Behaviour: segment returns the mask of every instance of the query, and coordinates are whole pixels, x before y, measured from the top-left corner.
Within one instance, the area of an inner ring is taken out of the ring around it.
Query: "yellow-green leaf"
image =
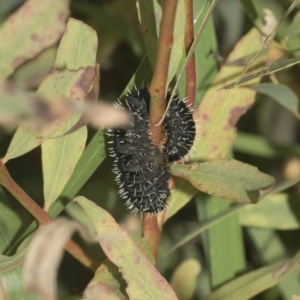
[[[177,299],[175,293],[167,282],[159,273],[146,257],[139,249],[132,239],[115,221],[108,213],[99,207],[93,202],[88,200],[83,197],[74,198],[84,210],[93,224],[99,236],[103,234],[114,234],[117,238],[105,239],[100,239],[100,245],[107,256],[119,269],[127,285],[126,291],[130,299],[159,300]]]
[[[38,90],[38,94],[54,99],[60,97],[67,97],[78,101],[84,99],[87,95],[93,83],[96,73],[95,65],[96,61],[97,40],[97,36],[94,30],[80,21],[74,19],[70,19],[67,26],[67,32],[64,36],[58,50],[56,66],[60,67],[63,65],[69,69],[58,69],[54,68],[43,81]],[[41,144],[60,128],[64,122],[70,118],[70,114],[64,114],[66,115],[56,120],[41,132],[32,131],[20,126],[17,130],[12,140],[5,157],[5,161],[22,155],[33,149]],[[81,44],[74,37],[73,28],[77,34]],[[70,49],[69,43],[73,44],[73,54],[69,53]],[[80,30],[77,28],[80,24]]]
[[[44,191],[44,196],[45,202],[44,207],[47,211],[50,206],[56,199],[59,196],[65,185],[71,176],[78,161],[81,155],[84,150],[87,136],[87,128],[85,126],[76,131],[71,134],[61,136],[73,126],[78,120],[81,117],[77,115],[73,115],[68,121],[64,123],[56,133],[57,135],[62,137],[47,140],[42,146],[42,163],[43,169]]]
[[[96,33],[93,29],[81,22],[74,19],[69,20],[65,34],[62,39],[58,51],[55,66],[60,71],[56,71],[54,75],[59,74],[55,81],[48,80],[45,85],[41,85],[50,93],[51,87],[55,87],[58,78],[63,82],[65,77],[68,81],[67,73],[85,69],[85,76],[75,83],[70,84],[60,85],[63,89],[63,93],[69,93],[69,97],[75,99],[84,99],[89,91],[96,75],[95,68],[96,59],[97,39]],[[45,209],[48,210],[50,206],[59,195],[70,178],[77,163],[84,149],[87,136],[87,132],[86,127],[83,127],[72,133],[56,139],[49,140],[42,144],[42,158],[44,185]],[[59,136],[64,134],[75,125],[80,116],[74,114],[68,121],[64,123],[56,133]]]
[[[172,276],[171,281],[171,285],[176,293],[180,300],[188,300],[192,299],[196,289],[197,283],[197,278],[201,271],[201,266],[198,260],[191,258],[192,259],[187,259],[180,264],[175,270]]]

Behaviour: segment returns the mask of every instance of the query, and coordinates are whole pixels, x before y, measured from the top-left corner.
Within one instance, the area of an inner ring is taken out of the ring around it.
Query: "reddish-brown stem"
[[[20,203],[28,212],[30,212],[33,217],[37,220],[40,225],[48,224],[51,220],[47,213],[32,199],[25,192],[12,178],[9,173],[5,166],[2,162],[2,160],[0,160],[0,184],[4,186]]]
[[[193,53],[189,62],[187,66],[186,77],[186,89],[187,105],[190,105],[190,107],[194,107],[195,97],[196,76],[195,59],[195,54]],[[193,0],[185,0],[186,16],[185,37],[185,41],[186,52],[187,54],[191,47],[194,40],[193,7]]]
[[[25,209],[38,221],[39,225],[44,225],[52,221],[47,213],[28,195],[26,193],[12,178],[9,173],[7,169],[0,158],[0,185],[6,188]],[[69,240],[65,248],[70,254],[84,265],[94,271],[99,264],[99,263],[89,256],[82,250],[80,246],[71,240]]]
[[[151,96],[150,107],[150,130],[154,144],[160,148],[162,140],[162,124],[157,125],[163,116],[165,109],[165,95],[167,88],[167,81],[169,64],[173,42],[173,34],[175,19],[177,4],[178,0],[165,0],[164,2],[162,19],[160,27],[160,31],[157,56],[152,79],[149,87],[149,91]],[[157,262],[158,249],[161,235],[161,230],[158,225],[157,218],[148,218],[144,215],[143,220],[143,235],[145,240],[149,242],[153,254]]]
[[[151,218],[147,218],[147,214],[143,214],[143,238],[148,242],[151,249],[151,251],[154,257],[156,262],[157,262],[158,254],[158,248],[161,236],[161,230],[158,225],[158,221],[156,217]]]
[[[149,87],[149,91],[151,96],[150,109],[150,129],[154,143],[158,146],[160,145],[162,138],[162,124],[158,126],[157,125],[162,117],[165,109],[165,97],[170,57],[173,43],[173,34],[176,10],[177,4],[177,0],[164,0],[163,15],[160,27],[160,34],[159,39],[157,56],[153,74],[152,80]]]

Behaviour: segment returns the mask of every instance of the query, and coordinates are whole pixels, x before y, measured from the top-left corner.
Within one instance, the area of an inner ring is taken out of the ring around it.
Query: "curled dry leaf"
[[[72,220],[69,220],[65,218],[60,218],[42,227],[41,227],[31,242],[24,264],[24,283],[27,289],[38,293],[47,299],[56,299],[56,279],[58,268],[64,252],[64,246],[68,240],[73,234],[74,232],[78,231],[84,239],[91,241],[95,240],[92,234],[82,225]]]
[[[33,93],[27,92],[19,88],[8,81],[0,80],[0,126],[4,126],[9,127],[18,125],[21,122],[23,122],[29,127],[39,128],[43,123],[47,123],[53,121],[57,117],[55,112],[51,108],[49,103],[43,98]]]
[[[14,127],[21,123],[28,128],[35,130],[41,130],[41,129],[57,119],[62,117],[67,114],[77,112],[82,113],[81,126],[77,126],[77,124],[67,133],[70,133],[78,129],[88,123],[97,128],[111,128],[128,124],[129,120],[129,115],[123,110],[118,109],[109,104],[101,103],[94,103],[86,102],[85,104],[76,102],[70,99],[64,98],[49,99],[30,92],[28,92],[16,86],[12,83],[4,80],[0,80],[0,126],[9,127]]]
[[[125,126],[129,123],[130,119],[129,113],[122,109],[118,109],[111,104],[106,103],[102,103],[92,104],[87,103],[83,108],[83,119],[88,123],[93,126],[97,128],[112,128],[116,127]]]

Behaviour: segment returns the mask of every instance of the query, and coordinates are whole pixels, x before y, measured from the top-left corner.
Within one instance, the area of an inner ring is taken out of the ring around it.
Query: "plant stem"
[[[161,230],[158,225],[158,222],[157,217],[149,218],[147,218],[147,214],[143,214],[143,238],[148,242],[151,249],[151,251],[155,259],[155,262],[157,262],[158,254],[158,248],[161,236]]]
[[[12,178],[9,173],[2,161],[1,159],[0,161],[0,184],[4,186],[27,211],[30,212],[33,217],[38,221],[39,225],[43,225],[49,223],[51,220],[47,213],[32,199],[26,193]]]
[[[150,107],[150,131],[152,134],[152,138],[155,144],[158,146],[160,145],[162,138],[162,123],[158,127],[157,125],[162,117],[165,110],[165,97],[167,86],[167,81],[169,64],[173,42],[173,34],[175,19],[176,10],[177,4],[177,0],[164,0],[163,14],[160,28],[160,32],[157,56],[152,80],[149,87],[149,91],[151,96]]]
[[[186,83],[186,91],[187,103],[190,107],[194,107],[195,97],[195,87],[196,81],[195,58],[195,54],[193,53],[189,62],[187,66],[186,77],[187,78]],[[194,39],[194,35],[193,12],[193,0],[185,0],[186,18],[185,35],[185,39],[186,53],[188,53],[193,43]]]
[[[150,107],[150,130],[152,139],[155,145],[161,148],[162,136],[162,130],[163,124],[157,125],[163,116],[165,109],[165,98],[167,87],[167,83],[169,64],[173,42],[173,35],[176,11],[177,4],[178,0],[165,0],[164,3],[162,20],[161,22],[157,56],[153,74],[153,77],[149,87],[149,91],[151,96]],[[149,242],[153,254],[156,261],[157,261],[158,250],[161,234],[161,230],[158,225],[157,218],[147,218],[144,214],[143,221],[143,235],[145,240]]]
[[[29,195],[13,180],[4,164],[0,158],[0,185],[6,188],[25,209],[38,221],[39,225],[44,225],[52,221],[49,216]],[[94,272],[99,263],[92,258],[86,253],[82,250],[80,246],[70,239],[64,248],[68,251],[73,257],[79,261],[84,265],[89,268]]]

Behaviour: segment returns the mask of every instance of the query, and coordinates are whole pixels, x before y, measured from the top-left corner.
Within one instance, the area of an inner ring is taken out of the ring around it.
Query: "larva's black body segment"
[[[167,157],[169,163],[175,162],[181,159],[189,153],[192,148],[195,139],[196,133],[196,128],[194,120],[190,109],[186,106],[185,102],[179,99],[176,94],[172,101],[163,124],[166,135],[166,141],[164,145],[164,152],[166,153]],[[167,93],[166,104],[168,104],[171,94],[172,93]]]
[[[168,164],[181,159],[188,154],[192,147],[195,137],[195,124],[190,109],[176,96],[172,102],[169,110],[163,124],[166,137],[163,148],[163,153],[155,146],[150,136],[149,129],[149,115],[150,95],[147,88],[142,88],[127,95],[124,101],[118,105],[131,112],[131,124],[126,128],[115,129],[113,132],[114,144],[113,155],[115,158],[115,168],[114,170],[117,175],[117,182],[120,188],[119,194],[127,200],[126,205],[132,210],[151,213],[158,213],[165,209],[167,200],[170,195],[170,191],[168,187],[168,181],[170,174]],[[166,106],[170,98],[169,92],[166,99]]]
[[[117,181],[120,187],[120,195],[127,200],[126,205],[131,209],[138,211],[152,213],[157,213],[165,209],[167,200],[170,194],[168,186],[168,181],[170,174],[166,159],[151,140],[149,132],[149,116],[147,102],[145,97],[148,97],[146,90],[139,90],[127,96],[121,106],[131,112],[132,117],[130,126],[127,128],[113,130],[114,139],[115,171],[117,174]]]

